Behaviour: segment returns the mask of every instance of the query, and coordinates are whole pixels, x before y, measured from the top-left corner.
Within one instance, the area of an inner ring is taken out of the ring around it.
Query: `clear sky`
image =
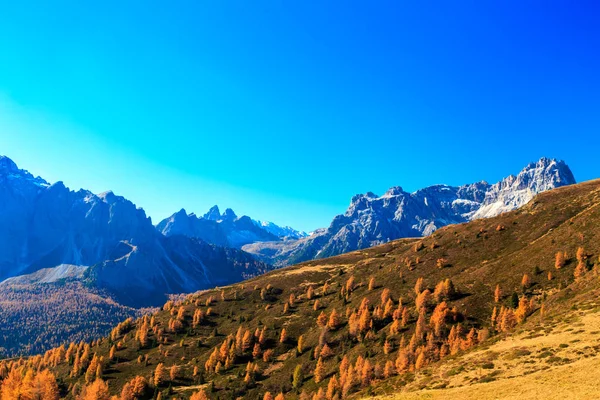
[[[435,183],[462,184],[484,179],[493,182],[544,156],[565,159],[579,181],[600,177],[600,7],[596,1],[297,1],[60,1],[4,2],[0,5],[0,152],[14,159],[20,166],[51,181],[61,180],[74,190],[83,187],[98,193],[110,189],[142,206],[156,222],[183,207],[190,212],[203,213],[214,204],[245,214],[306,230],[328,225],[333,216],[344,211],[352,195],[369,191],[381,194],[390,186],[399,185],[410,191]]]

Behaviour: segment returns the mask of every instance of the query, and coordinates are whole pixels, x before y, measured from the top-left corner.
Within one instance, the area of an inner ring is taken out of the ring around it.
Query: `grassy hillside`
[[[543,315],[537,313],[510,335],[497,337],[457,357],[451,357],[422,371],[411,383],[398,392],[396,388],[387,388],[391,394],[378,398],[390,400],[431,399],[476,399],[480,400],[504,398],[537,399],[586,399],[597,398],[600,391],[600,289],[598,273],[591,273],[565,290],[548,297]]]
[[[569,328],[559,324],[549,333],[539,324],[542,304],[546,317],[566,318],[560,313],[583,302],[591,292],[597,279],[593,278],[600,253],[600,180],[544,192],[522,209],[493,218],[443,228],[428,238],[398,240],[381,246],[289,267],[225,288],[201,292],[167,305],[154,316],[123,324],[108,338],[68,351],[58,349],[41,358],[12,362],[10,370],[22,365],[48,366],[57,375],[62,396],[71,397],[95,377],[97,369],[112,394],[120,394],[123,386],[137,375],[146,378],[148,389],[136,398],[187,398],[200,389],[211,398],[263,398],[265,392],[284,393],[286,398],[301,398],[323,391],[323,398],[357,397],[395,392],[461,387],[486,381],[486,367],[476,368],[478,352],[489,352],[514,331],[539,329],[543,335]],[[504,308],[503,318],[491,325],[493,308]],[[450,375],[445,368],[464,363],[471,367]],[[510,372],[512,364],[494,359],[488,362]],[[155,383],[158,364],[168,368],[164,377]],[[558,270],[555,265],[557,251],[566,258]],[[335,324],[328,324],[334,309],[339,316]],[[582,276],[575,284],[574,272],[578,265]],[[496,303],[495,290],[498,284],[502,292]],[[523,367],[521,375],[537,373]],[[551,357],[565,358],[564,354],[556,352]]]

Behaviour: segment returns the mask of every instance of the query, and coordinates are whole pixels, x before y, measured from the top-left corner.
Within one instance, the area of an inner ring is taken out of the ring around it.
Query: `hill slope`
[[[538,329],[540,308],[543,304],[546,316],[559,320],[569,308],[582,306],[595,295],[600,251],[600,180],[547,191],[520,209],[500,216],[442,228],[427,238],[397,240],[384,245],[274,271],[245,282],[220,289],[204,291],[167,305],[155,315],[120,325],[110,337],[70,352],[68,358],[60,348],[47,354],[36,366],[48,364],[60,379],[62,394],[70,396],[86,385],[86,369],[90,382],[95,374],[94,353],[103,359],[101,377],[107,381],[111,392],[116,394],[137,374],[152,383],[145,398],[172,391],[185,399],[201,388],[212,398],[263,398],[264,392],[283,393],[289,399],[331,388],[340,397],[356,397],[402,390],[420,390],[438,387],[485,382],[483,371],[477,376],[469,364],[477,365],[477,352],[503,345],[498,340],[509,337],[515,330]],[[445,381],[444,366],[465,361],[470,366],[460,382]],[[572,353],[573,363],[586,356],[597,333],[586,327],[581,354]],[[160,363],[173,371],[172,377],[162,373]],[[503,316],[490,322],[494,307]],[[12,362],[12,369],[34,361]],[[581,271],[581,278],[575,283],[574,270]],[[494,299],[497,284],[502,292]],[[556,253],[561,255],[556,269]]]
[[[463,356],[447,360],[424,371],[409,385],[403,387],[401,392],[383,396],[377,399],[397,400],[422,399],[481,399],[518,398],[526,400],[533,399],[588,399],[597,398],[600,391],[600,304],[598,300],[600,289],[598,282],[599,274],[591,274],[568,289],[549,297],[543,315],[536,314],[512,334],[474,349]],[[395,388],[378,388],[382,391],[396,391]],[[437,389],[420,389],[424,387]]]
[[[37,354],[70,341],[92,340],[103,336],[116,324],[129,317],[140,317],[145,311],[124,306],[114,301],[104,291],[84,286],[80,281],[68,280],[41,283],[21,282],[17,280],[0,284],[0,317],[2,321],[0,325],[0,357],[18,354]]]

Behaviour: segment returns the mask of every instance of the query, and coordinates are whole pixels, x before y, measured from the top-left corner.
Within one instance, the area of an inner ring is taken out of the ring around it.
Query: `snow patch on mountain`
[[[280,226],[268,221],[254,220],[253,221],[256,225],[277,236],[283,239],[289,238],[290,239],[298,239],[309,236],[306,232],[296,230],[289,226]]]

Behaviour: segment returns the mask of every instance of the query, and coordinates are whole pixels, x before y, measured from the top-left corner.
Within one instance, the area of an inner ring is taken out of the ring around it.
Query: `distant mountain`
[[[255,224],[268,232],[282,239],[298,239],[309,236],[306,232],[299,231],[291,227],[287,226],[282,227],[275,224],[267,221],[253,220]]]
[[[194,214],[189,214],[183,209],[157,224],[157,229],[166,236],[181,235],[198,238],[210,243],[222,246],[241,248],[243,245],[260,241],[274,241],[279,239],[279,237],[264,229],[247,216],[238,217],[231,209],[228,209],[221,215],[217,206],[213,206],[203,217],[198,217]]]
[[[304,232],[300,232],[288,227],[281,227],[273,223],[253,220],[247,216],[237,217],[234,211],[229,208],[221,215],[219,209],[216,205],[200,218],[193,213],[189,214],[183,209],[162,221],[157,225],[157,229],[165,236],[181,235],[194,238],[198,238],[210,243],[222,246],[238,248],[250,243],[271,241],[275,241],[286,238],[292,238],[296,239],[307,236]]]
[[[262,243],[255,243],[244,246],[243,249],[255,255],[264,261],[279,266],[292,264],[313,259],[327,257],[388,242],[397,238],[425,236],[446,225],[466,222],[474,219],[494,216],[519,207],[527,203],[538,193],[558,187],[575,183],[573,175],[568,166],[562,161],[543,158],[536,163],[529,164],[516,176],[510,176],[493,185],[483,182],[456,187],[445,185],[437,185],[425,188],[412,193],[405,192],[401,187],[392,187],[382,197],[369,193],[354,196],[346,213],[335,217],[328,228],[319,230],[309,237],[296,240]]]
[[[166,237],[156,230],[144,211],[126,199],[111,192],[96,195],[86,190],[71,191],[60,182],[51,185],[41,178],[36,178],[27,171],[19,169],[13,161],[6,157],[0,157],[0,281],[9,278],[63,265],[88,266],[82,276],[92,284],[108,291],[124,304],[134,306],[162,305],[168,293],[189,292],[234,282],[266,272],[270,266],[256,260],[250,255],[240,250],[216,246],[196,238],[177,236]],[[257,227],[248,217],[246,224],[253,229]]]

